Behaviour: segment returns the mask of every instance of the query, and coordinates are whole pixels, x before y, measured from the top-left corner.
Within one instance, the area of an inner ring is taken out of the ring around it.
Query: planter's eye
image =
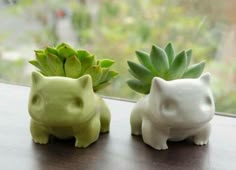
[[[210,97],[208,96],[206,96],[205,99],[206,104],[211,105],[212,105],[212,101]]]
[[[82,108],[83,106],[83,102],[81,98],[80,97],[76,97],[74,100],[74,104],[78,107]]]
[[[35,105],[41,104],[40,103],[41,99],[39,95],[37,94],[33,96],[32,99],[32,104]]]
[[[204,112],[207,112],[211,110],[212,106],[212,98],[211,100],[210,96],[205,96],[203,102],[201,106],[201,110]]]
[[[174,114],[175,113],[177,108],[176,107],[176,102],[175,101],[171,99],[168,99],[164,101],[162,105],[162,112],[166,113],[167,114]]]
[[[43,109],[43,106],[44,104],[42,96],[38,94],[34,94],[36,95],[33,95],[31,101],[32,107],[36,112],[36,110],[39,111]]]
[[[72,98],[70,103],[68,103],[67,109],[69,110],[67,111],[73,114],[76,114],[82,110],[84,102],[83,104],[83,102],[81,98],[79,97],[76,97]]]

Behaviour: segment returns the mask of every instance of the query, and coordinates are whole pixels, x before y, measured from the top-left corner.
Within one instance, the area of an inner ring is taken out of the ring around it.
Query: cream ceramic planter
[[[85,75],[77,79],[62,77],[46,77],[38,72],[33,72],[32,77],[32,85],[28,107],[31,118],[31,123],[30,128],[32,137],[34,142],[42,144],[48,143],[49,135],[53,135],[59,138],[64,139],[72,137],[76,138],[75,145],[77,147],[87,147],[98,139],[100,132],[108,132],[110,123],[110,113],[108,108],[102,98],[96,95],[93,91],[91,78],[89,75]]]
[[[210,80],[210,73],[206,73],[197,79],[182,79],[167,81],[157,77],[153,78],[150,93],[136,103],[136,104],[132,111],[130,119],[132,135],[142,135],[144,142],[157,150],[163,150],[168,148],[167,144],[167,140],[172,141],[179,141],[190,137],[196,145],[204,145],[208,143],[211,128],[210,121],[214,117],[215,108],[214,101],[211,90],[209,86]]]

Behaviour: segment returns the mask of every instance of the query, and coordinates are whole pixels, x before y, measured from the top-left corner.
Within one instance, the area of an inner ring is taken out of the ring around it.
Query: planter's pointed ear
[[[90,75],[85,75],[81,77],[78,79],[78,81],[82,88],[92,88],[92,79]]]
[[[153,92],[153,94],[157,93],[161,93],[161,91],[163,91],[166,85],[166,81],[158,77],[154,77],[152,80],[152,83],[150,91],[151,95]]]
[[[32,82],[33,84],[37,84],[44,79],[44,76],[40,73],[35,71],[33,72],[32,73]]]
[[[201,80],[199,81],[201,81],[207,85],[211,84],[210,83],[211,78],[211,74],[208,72],[203,74],[202,74],[199,79]]]

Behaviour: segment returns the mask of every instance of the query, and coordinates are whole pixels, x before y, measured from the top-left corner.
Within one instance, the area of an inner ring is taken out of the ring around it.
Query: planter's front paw
[[[208,143],[209,139],[210,131],[211,127],[209,123],[201,129],[193,138],[193,142],[197,145],[201,145],[199,146],[206,145]]]
[[[163,144],[165,145],[159,145],[151,146],[157,150],[164,150],[168,149],[168,148],[167,144]]]
[[[98,138],[100,133],[101,123],[100,125],[100,120],[95,117],[94,116],[94,120],[93,118],[90,122],[89,121],[86,127],[83,127],[83,131],[79,131],[78,129],[78,133],[74,136],[76,140],[75,145],[75,147],[84,148],[88,147],[88,146],[96,141],[97,141]]]
[[[132,131],[131,134],[134,135],[142,135],[141,132],[142,131]]]
[[[40,136],[36,137],[33,137],[33,141],[36,143],[43,144],[47,144],[48,142],[48,136]]]
[[[91,144],[86,142],[85,142],[77,140],[76,139],[75,146],[76,147],[81,148],[85,148],[89,146]]]
[[[158,150],[164,150],[168,149],[168,147],[166,141],[160,142],[161,141],[156,142],[152,141],[146,141],[148,140],[144,141],[146,140],[143,141],[148,145],[149,145],[155,149]]]
[[[208,140],[205,141],[201,140],[196,140],[193,142],[197,145],[201,145],[199,146],[206,145],[208,142]]]
[[[100,132],[103,133],[108,133],[109,131],[109,126],[107,127],[101,127],[101,128]]]
[[[38,123],[33,120],[31,120],[31,122],[30,129],[32,138],[35,143],[43,144],[47,144],[48,143],[49,135],[46,130],[46,129],[43,125]]]

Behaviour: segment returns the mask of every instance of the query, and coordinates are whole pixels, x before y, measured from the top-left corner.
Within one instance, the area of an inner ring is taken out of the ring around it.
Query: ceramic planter
[[[204,145],[208,143],[211,128],[210,121],[213,117],[215,110],[214,100],[209,86],[210,80],[210,73],[206,73],[197,79],[182,79],[167,81],[157,77],[153,78],[150,93],[136,103],[136,104],[132,111],[130,119],[132,135],[142,135],[144,142],[154,148],[160,150],[168,149],[167,140],[174,141],[179,141],[190,137],[196,145]]]
[[[87,147],[98,139],[100,132],[109,132],[110,117],[110,113],[108,108],[103,99],[95,94],[92,87],[92,81],[90,75],[85,75],[77,79],[62,77],[48,77],[44,76],[38,72],[33,72],[32,77],[32,86],[30,94],[28,107],[31,118],[31,123],[30,127],[32,138],[35,143],[45,144],[48,143],[49,135],[57,136],[55,137],[63,139],[75,137],[75,147]]]

